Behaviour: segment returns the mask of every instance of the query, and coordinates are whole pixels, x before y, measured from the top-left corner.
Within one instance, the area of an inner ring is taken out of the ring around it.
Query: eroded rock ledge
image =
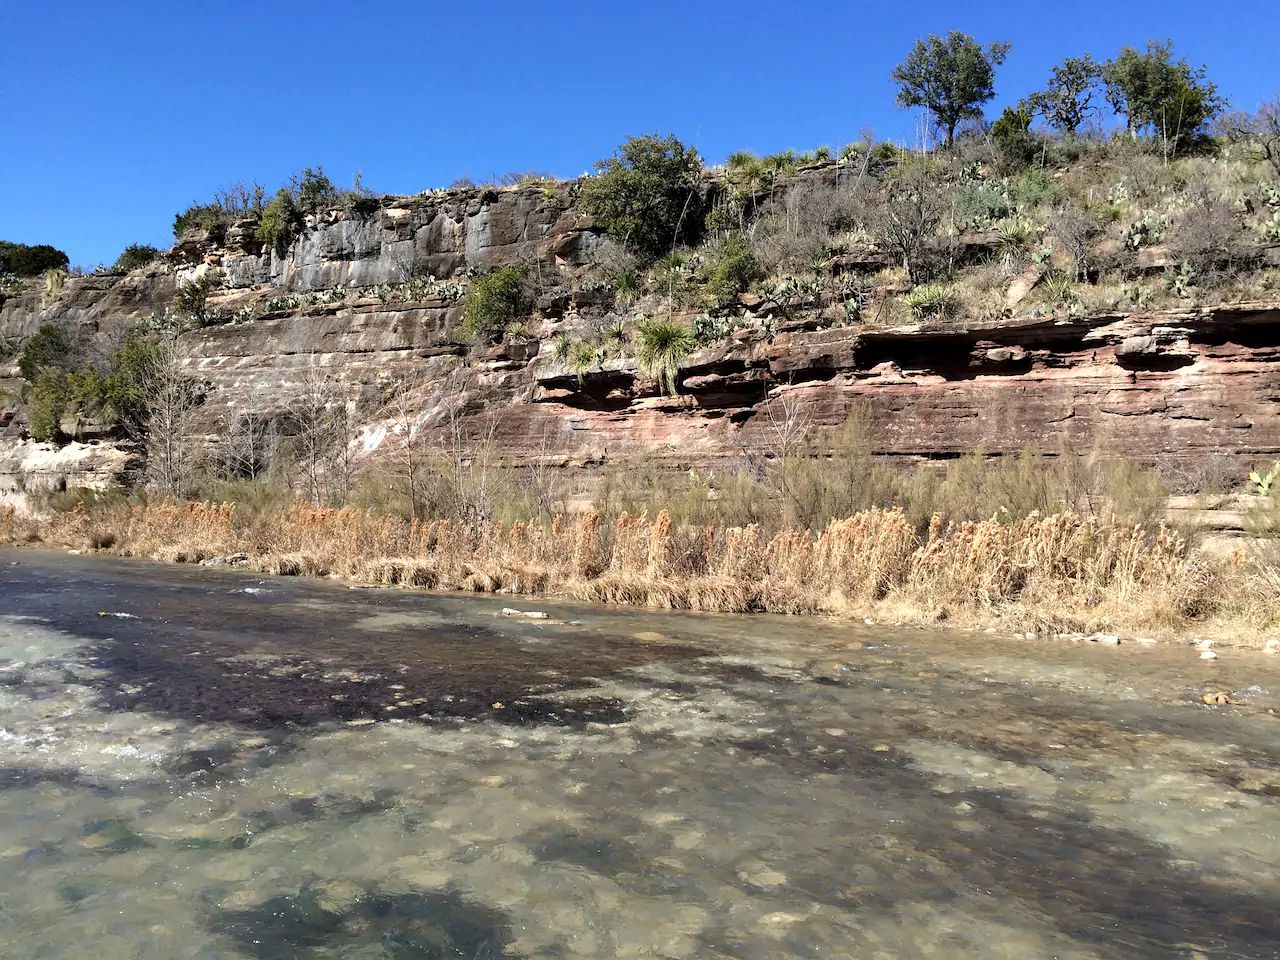
[[[782,308],[756,295],[740,299],[732,335],[690,357],[679,372],[680,397],[665,397],[625,354],[576,372],[554,357],[553,338],[597,332],[615,317],[585,281],[604,241],[592,223],[575,211],[570,190],[528,187],[445,192],[414,198],[381,198],[376,210],[319,217],[284,256],[260,248],[247,228],[233,228],[218,242],[197,234],[184,239],[162,260],[132,274],[69,278],[57,299],[45,305],[35,293],[11,298],[0,307],[0,337],[13,345],[50,319],[74,323],[101,337],[164,308],[180,282],[213,271],[223,284],[214,303],[229,316],[249,316],[182,335],[190,369],[206,386],[210,432],[248,412],[280,416],[308,378],[330,377],[361,407],[369,432],[364,454],[376,457],[385,401],[392,384],[412,379],[423,430],[444,432],[443,393],[470,413],[490,418],[498,455],[507,462],[594,466],[646,453],[677,467],[720,468],[742,461],[743,449],[770,450],[782,410],[819,426],[841,424],[855,407],[866,409],[883,456],[947,459],[978,448],[994,453],[1098,444],[1147,461],[1193,469],[1213,458],[1232,471],[1280,454],[1280,303],[1258,302],[1169,312],[1024,319],[882,329],[833,322],[830,305],[815,301]],[[418,300],[390,299],[375,288],[425,274],[465,282],[465,274],[519,259],[537,263],[541,295],[526,338],[489,347],[466,343],[458,332],[464,301],[446,285],[417,290]],[[33,454],[10,407],[1,423],[0,473],[11,488],[27,475],[56,486],[54,472],[29,467]],[[67,470],[63,480],[97,482],[127,459],[98,447],[94,467]],[[49,464],[88,455],[42,451]],[[0,387],[17,387],[15,369]],[[318,300],[300,295],[331,290]]]

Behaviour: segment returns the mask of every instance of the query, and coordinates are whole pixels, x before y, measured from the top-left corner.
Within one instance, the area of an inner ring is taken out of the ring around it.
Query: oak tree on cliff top
[[[904,61],[893,70],[891,78],[899,87],[896,102],[903,107],[923,107],[932,114],[939,128],[945,132],[945,146],[953,145],[957,127],[962,120],[980,117],[982,105],[994,98],[994,71],[1005,59],[1012,46],[1006,42],[996,42],[984,47],[967,34],[954,30],[944,38],[934,35],[917,42]]]
[[[1146,129],[1166,143],[1166,149],[1174,152],[1200,134],[1205,127],[1226,105],[1213,82],[1207,79],[1205,67],[1193,68],[1184,59],[1174,60],[1172,42],[1148,41],[1145,53],[1127,46],[1111,61],[1102,67],[1108,102],[1117,112],[1125,117],[1128,130],[1134,136]]]
[[[667,253],[680,242],[693,239],[702,222],[699,180],[703,167],[696,149],[687,147],[673,135],[650,134],[629,139],[615,151],[614,155],[595,164],[599,173],[582,185],[581,200],[586,210],[600,222],[610,236],[643,257],[654,259]]]

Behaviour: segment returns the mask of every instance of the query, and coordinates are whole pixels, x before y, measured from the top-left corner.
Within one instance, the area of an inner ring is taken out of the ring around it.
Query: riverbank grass
[[[1260,646],[1280,631],[1280,590],[1257,561],[1241,555],[1221,559],[1197,552],[1169,527],[1133,525],[1067,512],[1019,519],[951,522],[937,514],[923,531],[898,508],[864,510],[816,531],[784,528],[768,536],[759,526],[675,525],[665,510],[652,517],[623,513],[610,520],[595,511],[531,522],[472,525],[447,520],[409,521],[357,508],[328,509],[299,504],[268,511],[239,509],[233,504],[164,502],[108,503],[37,518],[0,513],[0,539],[193,564],[243,554],[237,562],[265,573],[339,578],[370,583],[441,590],[561,596],[594,602],[726,613],[764,612],[881,619],[1056,632],[1106,632],[1174,638],[1209,637],[1239,645]]]

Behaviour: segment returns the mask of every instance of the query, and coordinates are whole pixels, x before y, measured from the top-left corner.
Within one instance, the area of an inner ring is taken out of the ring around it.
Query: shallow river
[[[1280,658],[1233,651],[1206,662],[1191,648],[1067,644],[763,617],[712,617],[366,590],[218,571],[26,552],[0,552],[0,956],[7,958],[821,958],[1280,958]],[[549,613],[543,620],[501,615],[506,605]],[[1227,692],[1237,704],[1206,707],[1204,693]]]

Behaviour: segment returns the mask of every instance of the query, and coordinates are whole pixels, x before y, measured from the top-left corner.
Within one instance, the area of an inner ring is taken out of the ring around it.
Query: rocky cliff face
[[[732,333],[688,358],[679,373],[680,395],[664,396],[622,348],[584,369],[571,370],[552,347],[558,334],[600,339],[616,318],[593,263],[609,246],[591,222],[575,210],[571,185],[543,185],[383,198],[364,209],[318,217],[284,255],[261,248],[248,224],[235,225],[221,238],[189,236],[162,261],[129,275],[69,278],[58,296],[46,304],[33,292],[11,298],[0,307],[0,340],[14,347],[43,322],[62,319],[102,337],[164,309],[180,283],[208,273],[220,284],[209,304],[217,321],[180,337],[190,371],[206,385],[205,419],[213,432],[246,414],[282,417],[298,391],[318,377],[339,385],[368,425],[361,453],[377,457],[387,396],[409,382],[422,430],[446,431],[445,405],[484,419],[504,460],[593,467],[645,453],[678,467],[725,467],[742,460],[744,449],[770,450],[783,417],[836,426],[859,406],[873,421],[879,452],[900,458],[946,458],[980,448],[992,453],[1098,444],[1145,460],[1180,464],[1190,470],[1216,457],[1233,469],[1280,454],[1280,304],[1256,303],[1164,313],[1022,319],[886,329],[845,322],[819,294],[743,295],[723,323]],[[525,334],[496,345],[469,344],[459,333],[467,275],[519,259],[532,264],[539,296]],[[0,470],[14,487],[34,449],[20,440],[21,420],[11,408]],[[96,481],[119,460],[106,444],[99,459],[79,453],[63,482]]]

